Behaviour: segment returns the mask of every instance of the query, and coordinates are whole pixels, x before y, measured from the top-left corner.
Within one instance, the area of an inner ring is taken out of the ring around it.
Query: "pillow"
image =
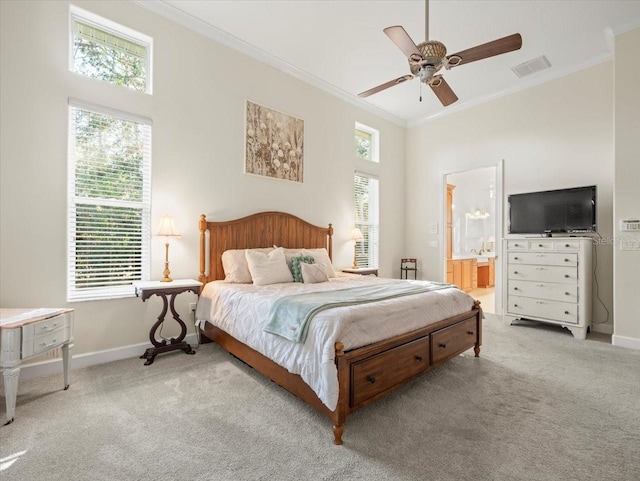
[[[283,250],[282,248],[277,248],[268,253],[264,253],[251,250],[247,250],[245,254],[251,276],[255,285],[265,285],[279,283],[290,282],[294,281],[292,275],[287,266]]]
[[[303,255],[303,249],[301,248],[297,249],[283,248],[286,260],[289,270],[293,272],[292,267],[292,258],[297,257]],[[273,248],[277,248],[276,244]]]
[[[252,283],[252,278],[248,266],[245,253],[248,249],[232,249],[224,252],[221,257],[223,268],[225,275],[225,281],[235,283]],[[250,249],[259,252],[266,253],[271,252],[274,248],[262,248],[258,249]]]
[[[326,270],[322,265],[318,264],[312,264],[302,263],[298,265],[300,265],[302,278],[304,283],[315,283],[328,282],[329,280]]]
[[[300,256],[291,258],[292,264],[292,270],[294,282],[303,282],[301,271],[301,264],[314,264],[314,258],[310,256]]]
[[[315,263],[323,266],[329,278],[337,277],[332,265],[331,260],[328,255],[326,248],[320,248],[316,249],[304,249],[302,255],[314,257]]]

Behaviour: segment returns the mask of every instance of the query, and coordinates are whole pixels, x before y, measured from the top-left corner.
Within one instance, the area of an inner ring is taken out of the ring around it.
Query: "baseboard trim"
[[[607,324],[603,323],[601,324],[591,324],[591,331],[605,334],[612,335],[613,333],[613,325],[611,324]]]
[[[612,339],[612,345],[639,350],[640,350],[640,339],[636,338],[626,337],[613,334]]]
[[[151,344],[147,342],[100,351],[73,355],[73,348],[72,351],[72,358],[70,364],[71,370],[79,369],[100,364],[141,356]],[[20,366],[20,380],[26,380],[56,374],[62,374],[63,370],[61,358],[54,359]],[[195,333],[190,333],[184,339],[193,346],[197,344],[197,338]]]

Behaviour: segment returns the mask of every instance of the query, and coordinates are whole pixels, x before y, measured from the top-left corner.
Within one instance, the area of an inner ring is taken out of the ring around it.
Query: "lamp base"
[[[159,281],[161,282],[172,282],[173,280],[172,278],[165,276],[164,278]]]

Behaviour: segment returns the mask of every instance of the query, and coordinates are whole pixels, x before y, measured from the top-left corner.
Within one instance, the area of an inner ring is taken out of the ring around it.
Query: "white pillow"
[[[329,280],[326,270],[322,265],[316,264],[300,263],[301,272],[303,283],[315,283],[328,282]]]
[[[292,262],[292,258],[297,257],[303,255],[303,249],[295,249],[283,248],[287,264],[290,271],[293,271]]]
[[[332,265],[331,260],[328,255],[326,248],[319,248],[317,249],[304,249],[302,255],[309,256],[314,258],[316,264],[323,266],[329,278],[337,277]]]
[[[293,282],[293,277],[286,263],[284,252],[282,248],[277,248],[268,253],[264,253],[251,250],[245,252],[249,270],[254,284],[258,286],[278,283]]]
[[[251,283],[252,279],[245,254],[248,249],[232,249],[224,252],[221,257],[223,268],[225,275],[225,281],[235,283]],[[274,248],[262,248],[258,249],[251,249],[258,252],[267,253],[271,252]]]

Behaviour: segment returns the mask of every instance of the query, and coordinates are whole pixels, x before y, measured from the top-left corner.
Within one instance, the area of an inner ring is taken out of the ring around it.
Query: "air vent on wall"
[[[534,73],[545,69],[550,68],[551,65],[545,55],[539,57],[520,64],[512,68],[512,71],[520,78],[521,78]]]

